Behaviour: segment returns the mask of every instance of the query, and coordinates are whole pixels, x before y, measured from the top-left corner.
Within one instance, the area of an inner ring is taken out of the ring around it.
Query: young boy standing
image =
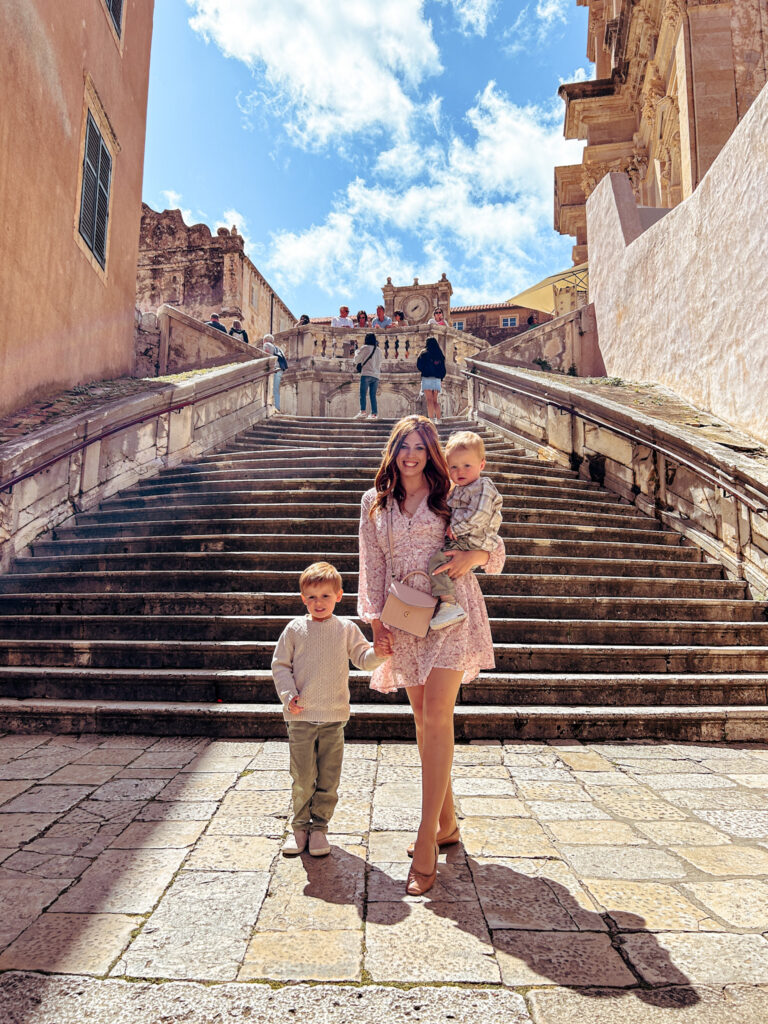
[[[344,727],[350,715],[349,661],[364,671],[371,671],[385,660],[351,620],[337,617],[332,613],[343,595],[341,576],[328,562],[316,562],[303,571],[299,581],[302,601],[309,614],[294,619],[286,626],[277,643],[271,665],[277,692],[283,704],[288,731],[293,805],[292,833],[283,846],[283,855],[299,855],[308,845],[311,856],[325,856],[331,851],[325,834],[336,804],[343,757]]]
[[[450,474],[454,486],[447,500],[451,510],[451,521],[447,532],[446,549],[494,551],[498,542],[498,531],[501,525],[502,499],[492,481],[480,475],[485,466],[485,452],[483,438],[471,431],[462,431],[451,435],[444,448]],[[457,603],[454,582],[446,572],[435,574],[434,570],[450,561],[441,551],[432,556],[428,565],[432,596],[439,598],[439,604],[430,624],[431,630],[438,630],[457,624],[466,618],[466,611]]]

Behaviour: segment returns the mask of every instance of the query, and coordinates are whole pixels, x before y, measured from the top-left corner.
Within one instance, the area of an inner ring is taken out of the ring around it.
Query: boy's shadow
[[[529,875],[499,863],[483,863],[466,856],[460,844],[441,855],[436,884],[429,894],[418,901],[435,914],[493,947],[505,973],[504,960],[509,966],[507,985],[536,984],[526,970],[515,980],[514,960],[519,960],[538,976],[596,999],[630,994],[648,1004],[662,1008],[681,1008],[696,1005],[700,1000],[689,978],[678,969],[641,916],[615,907],[599,912],[582,905],[563,883],[556,880],[554,862],[548,872],[547,861],[535,860],[541,874]],[[362,920],[394,927],[411,916],[413,901],[403,893],[408,862],[367,864],[357,855],[332,844],[332,854],[325,858],[302,857],[308,877],[303,894],[334,904],[353,904]],[[651,969],[658,988],[647,983],[631,966],[630,952]]]

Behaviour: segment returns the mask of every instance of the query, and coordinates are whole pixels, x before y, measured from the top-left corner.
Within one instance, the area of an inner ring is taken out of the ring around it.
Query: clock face
[[[426,297],[422,295],[416,294],[407,298],[404,303],[404,311],[407,319],[411,321],[418,321],[426,318],[429,311],[429,303]]]

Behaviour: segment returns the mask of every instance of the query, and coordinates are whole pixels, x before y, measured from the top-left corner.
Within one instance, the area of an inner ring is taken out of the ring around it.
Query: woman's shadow
[[[333,844],[331,856],[318,861],[303,856],[307,879],[304,894],[332,904],[354,905],[360,918],[371,924],[396,927],[414,913],[414,902],[492,948],[501,969],[502,982],[509,987],[540,984],[543,978],[559,986],[578,990],[587,997],[608,998],[631,994],[646,1003],[663,1008],[691,1007],[700,1001],[690,979],[673,964],[642,916],[615,907],[596,912],[583,903],[557,878],[562,861],[531,860],[538,873],[531,875],[503,864],[483,862],[466,856],[460,844],[441,855],[436,884],[426,897],[414,900],[404,895],[407,861],[367,863],[358,855]],[[650,985],[633,964],[633,957],[655,981]]]

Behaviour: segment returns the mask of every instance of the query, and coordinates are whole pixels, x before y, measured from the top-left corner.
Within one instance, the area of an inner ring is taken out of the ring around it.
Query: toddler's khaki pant
[[[342,767],[344,744],[344,722],[314,723],[306,721],[287,722],[290,754],[290,771],[293,782],[292,790],[293,810],[292,829],[308,829],[326,832],[338,799],[338,788]]]

